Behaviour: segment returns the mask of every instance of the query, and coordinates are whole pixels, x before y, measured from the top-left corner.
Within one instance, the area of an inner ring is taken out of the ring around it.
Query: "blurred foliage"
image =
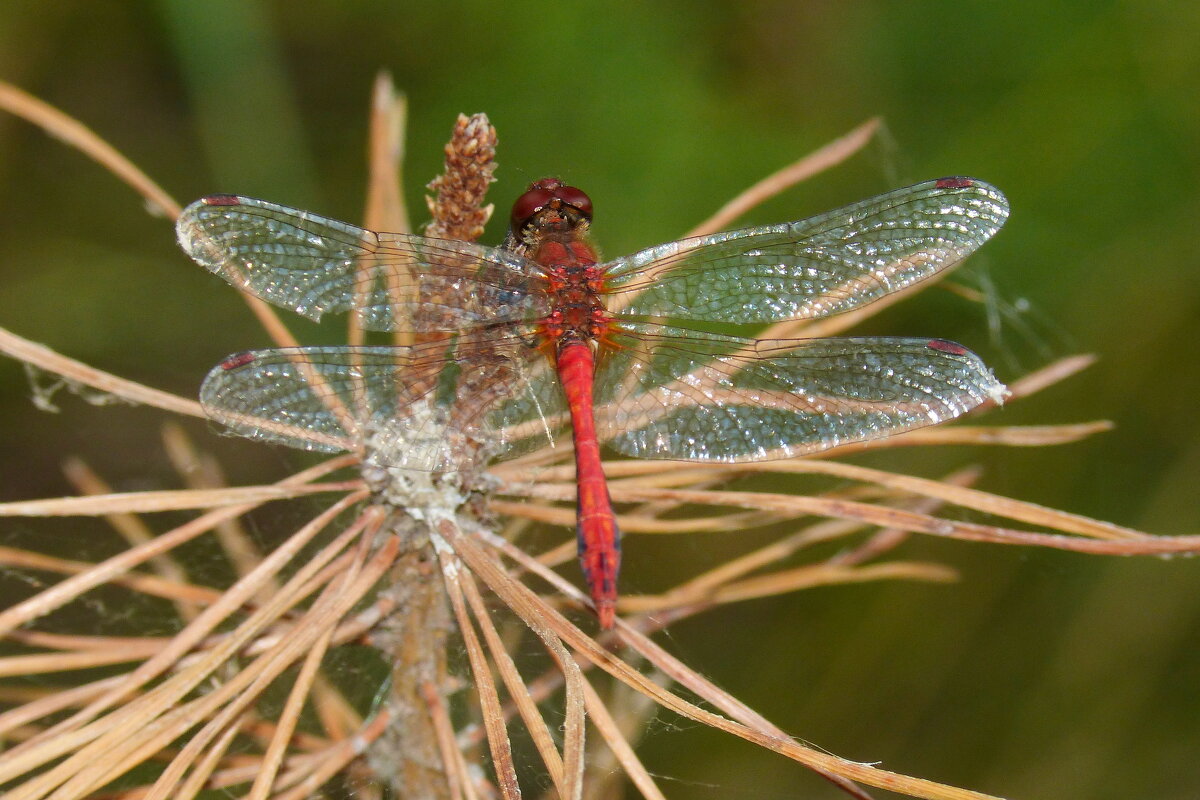
[[[989,423],[1051,423],[1110,417],[1119,425],[1112,434],[1054,450],[886,453],[863,460],[932,476],[974,460],[987,465],[984,488],[1161,533],[1196,532],[1200,465],[1200,285],[1195,230],[1200,149],[1200,16],[1179,3],[851,2],[455,3],[10,0],[0,6],[0,76],[79,117],[185,202],[205,192],[238,191],[354,220],[362,213],[367,105],[373,76],[386,68],[410,97],[409,203],[416,210],[457,112],[486,111],[499,129],[501,166],[493,198],[502,212],[528,180],[555,173],[587,189],[596,202],[598,242],[613,255],[675,237],[751,182],[874,115],[885,116],[888,133],[863,156],[756,211],[749,223],[798,218],[905,183],[946,174],[974,174],[1005,189],[1015,210],[1007,227],[958,277],[991,292],[986,309],[937,289],[881,316],[870,330],[954,338],[982,352],[1006,380],[1074,351],[1096,352],[1100,363],[1083,376],[988,418]],[[1198,797],[1200,574],[1188,561],[1126,560],[916,541],[910,555],[944,559],[964,572],[958,586],[841,587],[723,610],[677,629],[671,646],[789,730],[843,755],[998,794],[1026,798]],[[144,213],[137,198],[94,165],[11,116],[0,116],[0,325],[103,368],[187,395],[221,355],[267,342],[233,292],[177,253],[169,225]],[[20,367],[1,362],[0,382],[3,500],[68,493],[57,464],[68,452],[83,455],[123,489],[170,485],[152,411],[90,407],[61,394],[62,415],[34,411]],[[707,732],[677,729],[666,719],[649,732],[645,750],[653,771],[681,779],[672,796],[833,797],[793,764]],[[731,541],[645,538],[627,543],[627,586],[658,585],[651,563],[719,558]],[[234,463],[234,480],[279,474],[292,455],[213,437],[196,423],[191,430]],[[338,333],[296,325],[306,341],[334,340]],[[0,541],[33,526],[5,521]],[[498,240],[505,213],[488,230]]]

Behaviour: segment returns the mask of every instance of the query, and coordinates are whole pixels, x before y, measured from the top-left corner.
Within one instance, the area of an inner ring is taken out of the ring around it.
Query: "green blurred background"
[[[422,210],[420,186],[440,170],[441,147],[458,112],[486,111],[500,132],[500,168],[492,199],[504,210],[529,179],[558,173],[593,195],[599,244],[613,256],[677,236],[751,182],[876,114],[886,118],[886,135],[862,156],[755,211],[746,224],[799,218],[900,185],[946,174],[971,174],[1001,186],[1014,207],[1008,227],[958,277],[992,289],[993,326],[982,307],[935,289],[873,320],[868,331],[953,338],[979,350],[1006,381],[1072,352],[1095,352],[1101,361],[1084,375],[988,417],[988,423],[1053,423],[1112,418],[1116,431],[1055,450],[945,450],[874,454],[857,461],[934,477],[963,464],[985,464],[983,488],[1161,534],[1198,532],[1200,290],[1198,160],[1200,149],[1200,17],[1188,3],[795,2],[791,0],[696,3],[114,2],[9,0],[0,7],[0,76],[73,114],[121,149],[182,202],[215,191],[238,191],[353,220],[362,216],[367,105],[375,72],[386,67],[411,99],[408,202]],[[851,759],[1015,798],[1200,798],[1200,566],[1193,559],[1115,559],[919,539],[902,555],[950,562],[964,575],[957,585],[846,586],[728,608],[675,628],[669,644],[687,660],[797,736]],[[92,163],[18,119],[0,114],[0,325],[102,368],[192,397],[204,372],[227,352],[268,343],[232,289],[183,259],[167,223],[145,214],[139,199]],[[59,466],[66,454],[81,454],[123,490],[176,486],[156,438],[163,415],[144,409],[91,406],[64,394],[58,416],[34,410],[20,366],[0,361],[0,500],[68,494]],[[642,752],[673,798],[840,796],[793,763],[716,734],[666,719],[650,727]],[[634,590],[662,587],[661,563],[693,568],[743,548],[727,539],[629,540],[625,585]],[[296,460],[290,453],[216,438],[199,422],[188,429],[225,457],[235,481],[277,478]],[[40,529],[38,523],[0,522],[0,544]],[[336,341],[341,331],[295,326],[309,342]],[[49,527],[60,538],[102,528]]]

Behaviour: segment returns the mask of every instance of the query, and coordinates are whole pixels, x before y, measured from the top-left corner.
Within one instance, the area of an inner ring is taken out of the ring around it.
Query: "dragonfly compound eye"
[[[589,196],[581,190],[573,186],[561,185],[554,190],[554,195],[564,203],[573,207],[579,211],[586,219],[590,220],[593,215],[593,211],[592,202]]]
[[[586,219],[590,221],[593,215],[592,201],[586,193],[575,187],[566,185],[558,178],[544,178],[531,184],[528,190],[515,201],[512,212],[511,221],[514,230],[518,230],[528,223],[536,214],[556,200],[561,204],[572,207]]]
[[[543,187],[539,184],[547,183],[549,179],[534,184],[515,201],[512,209],[511,222],[514,231],[519,230],[536,214],[549,204],[555,196],[553,189]]]

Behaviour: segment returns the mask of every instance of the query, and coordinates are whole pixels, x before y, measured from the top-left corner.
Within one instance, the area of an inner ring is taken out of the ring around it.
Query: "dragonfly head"
[[[567,185],[557,178],[545,178],[534,182],[513,204],[511,219],[511,230],[519,237],[527,226],[535,225],[544,229],[571,229],[582,223],[590,222],[593,214],[592,202],[586,193],[575,187]]]

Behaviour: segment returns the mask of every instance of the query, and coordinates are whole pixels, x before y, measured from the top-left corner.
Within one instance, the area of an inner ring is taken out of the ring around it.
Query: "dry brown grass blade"
[[[18,336],[0,327],[0,352],[41,370],[61,376],[71,383],[83,385],[130,403],[150,406],[189,416],[206,418],[199,403],[131,381],[113,375],[57,353],[49,348]]]
[[[1031,373],[1009,384],[1010,400],[1019,399],[1037,393],[1086,369],[1096,362],[1096,355],[1082,354],[1064,358]]]
[[[366,554],[360,552],[346,557],[346,567],[333,574],[310,609],[295,623],[290,636],[281,638],[271,650],[262,654],[210,693],[182,706],[179,698],[164,706],[186,711],[179,724],[172,719],[161,726],[162,730],[146,734],[144,747],[154,752],[220,708],[211,722],[190,740],[177,759],[190,763],[204,748],[204,743],[222,731],[246,710],[290,666],[303,658],[329,630],[335,621],[347,612],[382,576],[394,560],[400,547],[394,537],[385,541],[360,571],[353,566]],[[274,609],[263,609],[255,615],[261,620],[296,602],[313,587],[298,573],[283,589]],[[97,740],[89,748],[125,748],[134,745],[141,730],[138,726],[130,744],[118,737],[116,729]],[[174,777],[163,776],[156,786],[163,798],[174,797]],[[226,662],[231,653],[227,652],[221,657],[212,659],[212,664],[200,665],[205,671]],[[238,629],[252,634],[253,623],[249,621]],[[192,680],[199,668],[191,667],[182,673],[193,672],[185,679]],[[146,703],[149,712],[164,705]],[[177,712],[173,711],[166,716],[171,719]],[[339,580],[349,574],[351,579]]]
[[[954,569],[941,564],[926,562],[889,561],[885,563],[860,566],[849,566],[818,564],[798,567],[727,584],[714,592],[712,599],[717,603],[728,603],[788,593],[818,586],[900,580],[947,583],[956,581],[959,576]]]
[[[665,519],[637,514],[617,514],[619,529],[627,533],[656,534],[678,534],[742,530],[764,524],[773,520],[755,512],[746,512],[714,517],[700,517],[681,519]],[[553,525],[573,527],[576,521],[576,512],[571,508],[538,504],[493,500],[488,505],[496,513]]]
[[[522,584],[511,580],[486,552],[469,537],[458,535],[450,525],[438,527],[455,552],[477,576],[528,624],[544,625],[591,662],[630,687],[654,699],[659,705],[684,717],[739,737],[790,758],[806,766],[850,780],[930,800],[998,800],[991,796],[899,774],[843,759],[802,746],[789,738],[766,734],[707,711],[662,688],[595,642]],[[618,627],[627,627],[618,619]]]
[[[727,583],[706,592],[670,592],[658,595],[642,595],[626,594],[621,597],[619,607],[623,613],[651,613],[667,610],[696,612],[713,606],[790,593],[820,586],[902,580],[925,582],[952,582],[958,579],[958,573],[953,569],[937,563],[892,561],[887,563],[864,566],[847,566],[823,564],[802,566],[740,581]]]
[[[839,462],[812,460],[794,460],[786,462],[770,462],[756,466],[760,472],[813,473],[870,483],[911,494],[934,498],[957,506],[1078,535],[1101,539],[1124,540],[1141,540],[1153,537],[1148,534],[1121,526],[970,488],[922,478],[877,470]]]
[[[497,783],[504,800],[518,800],[521,796],[507,730],[495,683],[482,646],[477,636],[465,603],[462,576],[463,564],[455,552],[439,547],[437,551],[442,567],[442,572],[464,647],[467,653],[478,696]]]
[[[316,796],[323,785],[357,759],[361,757],[363,752],[384,733],[387,727],[392,721],[386,713],[381,713],[361,732],[351,740],[340,743],[323,753],[315,754],[312,760],[314,767],[296,786],[289,790],[278,794],[272,800],[302,800]]]
[[[748,727],[770,736],[785,738],[787,734],[734,696],[724,691],[666,651],[641,631],[630,625],[623,625],[618,632],[621,640],[672,680],[688,689]],[[814,768],[814,772],[837,787],[846,794],[859,800],[872,800],[871,795],[852,781],[837,774]]]
[[[208,490],[176,490],[120,493],[115,494],[57,498],[32,501],[18,501],[0,504],[0,516],[44,517],[49,516],[96,516],[123,513],[145,513],[216,508],[247,504],[259,505],[267,502],[290,499],[323,493],[343,493],[362,489],[362,481],[350,481],[294,486],[277,486],[236,487]]]
[[[372,230],[405,233],[413,232],[402,190],[402,172],[405,154],[405,138],[408,108],[405,94],[396,91],[390,73],[381,70],[376,76],[373,87],[369,127],[368,156],[368,188],[364,214],[365,226]]]
[[[1070,424],[1031,426],[982,426],[952,425],[919,429],[901,434],[882,441],[860,446],[847,445],[821,455],[834,455],[847,454],[856,450],[866,450],[887,447],[931,446],[942,445],[993,445],[1019,447],[1042,447],[1075,443],[1091,436],[1113,430],[1113,423],[1103,420]]]
[[[699,236],[728,229],[736,219],[762,203],[805,180],[844,161],[862,150],[875,134],[881,123],[881,118],[872,118],[841,137],[832,141],[750,187],[720,208],[715,214],[688,232],[685,236]]]
[[[175,470],[190,489],[220,489],[228,486],[220,466],[213,457],[198,450],[182,427],[175,423],[169,422],[162,427],[162,438],[165,451]],[[215,538],[235,572],[240,577],[249,573],[262,559],[262,554],[235,518],[214,526]],[[263,598],[275,587],[268,585],[263,588]],[[184,619],[190,619],[190,615],[182,614]]]
[[[64,653],[60,652],[6,657],[0,659],[0,677],[56,673],[90,669],[144,659],[160,652],[166,640],[154,644],[144,642],[136,646],[129,642],[119,649],[97,652],[88,650]]]
[[[189,729],[200,721],[211,718],[205,726],[190,736],[188,742],[156,782],[147,800],[163,800],[175,797],[179,778],[230,725],[235,723],[260,696],[285,670],[305,656],[328,631],[332,620],[345,613],[389,567],[398,550],[398,543],[393,539],[384,543],[363,570],[355,568],[364,555],[361,551],[346,558],[346,570],[332,576],[313,605],[293,627],[292,634],[279,640],[271,650],[260,655],[212,692],[184,705],[188,712],[184,722]],[[287,594],[289,589],[303,587],[304,581],[293,580],[288,583],[281,594]],[[163,738],[157,735],[147,741],[146,747],[165,744]],[[289,598],[280,600],[276,607],[292,602]],[[341,579],[346,574],[352,575],[353,581]],[[170,731],[170,725],[162,724],[169,731],[181,736],[179,731]],[[260,762],[255,776],[263,773]],[[91,746],[104,745],[102,738]],[[238,629],[243,630],[250,626],[248,622]]]
[[[51,716],[89,701],[109,690],[124,679],[124,675],[118,675],[78,686],[47,691],[43,696],[31,698],[23,694],[5,693],[3,700],[7,703],[11,703],[14,707],[0,714],[0,737],[7,741],[12,741],[14,730],[39,720]]]
[[[9,631],[53,610],[74,599],[84,592],[123,575],[132,568],[150,559],[171,551],[183,543],[204,533],[223,520],[238,516],[254,508],[256,504],[222,508],[208,513],[171,531],[161,534],[152,541],[119,554],[101,563],[84,573],[64,581],[32,598],[0,612],[0,635],[4,635]],[[339,460],[335,459],[281,481],[278,485],[289,486],[305,482],[342,466]]]
[[[450,800],[463,800],[472,785],[462,751],[458,747],[449,710],[441,694],[432,682],[426,681],[422,686],[422,694],[435,728],[438,748],[447,782],[448,793]]]
[[[703,597],[741,577],[780,561],[801,549],[817,543],[845,537],[862,530],[868,526],[845,520],[825,520],[808,526],[782,539],[739,557],[727,561],[671,590],[670,594],[687,593]],[[886,528],[878,531],[853,550],[840,552],[824,563],[842,565],[854,565],[879,556],[897,546],[909,536],[907,532]],[[978,470],[964,470],[948,475],[944,482],[951,485],[966,485],[978,478]],[[908,507],[923,513],[932,514],[941,504],[939,500],[927,498],[910,503]]]
[[[234,649],[257,629],[252,621],[239,627],[242,637],[231,636],[224,650],[219,645],[202,660],[182,670],[145,694],[123,705],[115,712],[71,733],[52,730],[53,736],[44,735],[20,748],[26,760],[54,755],[54,750],[71,753],[65,761],[21,785],[11,796],[22,800],[39,798],[56,787],[61,795],[71,797],[82,796],[156,753],[231,698],[245,697],[246,688],[255,686],[272,665],[270,656],[261,656],[211,692],[189,702],[183,702],[184,697],[214,669],[227,662]],[[273,608],[262,608],[251,617],[262,625],[270,618],[275,618],[299,599],[284,591]],[[219,732],[211,725],[190,740],[176,760],[195,757],[209,740],[204,731]],[[304,581],[298,576],[291,584],[300,586]],[[27,746],[40,740],[40,747]],[[167,778],[174,777],[168,769]]]
[[[727,473],[730,477],[747,474],[774,473],[819,474],[869,483],[908,494],[934,498],[961,507],[1027,523],[1098,539],[1142,541],[1163,539],[1143,532],[1086,517],[953,484],[821,459],[802,458],[749,464],[719,465],[690,465],[663,475],[658,473],[660,466],[648,461],[623,461],[606,463],[612,497],[634,502],[645,497],[637,493],[640,489],[682,486],[708,473]],[[550,480],[566,479],[574,473],[568,468],[542,470],[538,490],[530,496],[569,501],[570,484],[550,484]],[[528,484],[511,483],[503,489],[506,493],[521,494]],[[705,494],[693,493],[693,497],[709,496],[714,498],[737,494],[723,491]],[[645,483],[623,480],[623,477],[647,475],[651,480]],[[798,498],[798,513],[814,513]],[[661,496],[679,502],[679,496],[668,494]],[[769,509],[779,511],[778,505],[772,503]],[[1181,545],[1179,550],[1188,550],[1191,546]],[[1165,552],[1156,548],[1147,552]],[[1174,552],[1168,545],[1166,552]]]
[[[0,107],[42,128],[52,136],[79,150],[103,166],[119,179],[139,193],[151,209],[162,215],[176,218],[182,208],[166,192],[114,148],[77,120],[4,81],[0,81]]]
[[[306,625],[302,620],[301,626],[323,631],[310,646],[278,720],[276,731],[265,753],[257,776],[248,796],[248,800],[265,800],[272,788],[302,711],[313,687],[323,658],[329,647],[334,631],[334,623],[350,608],[351,603],[326,609],[314,608]],[[350,587],[359,574],[361,563],[356,560],[336,585],[331,585],[331,596]],[[323,612],[324,620],[317,618],[318,612]]]
[[[579,794],[578,780],[571,788],[566,785],[563,758],[558,751],[546,722],[541,715],[503,641],[492,623],[488,609],[469,571],[462,570],[458,577],[473,614],[481,629],[492,661],[501,677],[510,698],[517,710],[560,797],[573,798]],[[582,734],[584,728],[580,727],[577,733]]]
[[[53,136],[84,153],[142,196],[152,212],[173,219],[178,217],[183,208],[155,183],[115,149],[80,122],[6,82],[0,80],[0,107],[44,129]],[[297,346],[298,343],[275,313],[263,301],[247,296],[245,298],[252,311],[277,345],[281,347]],[[147,393],[156,391],[142,387]]]
[[[174,581],[138,573],[134,573],[111,578],[107,583],[125,587],[149,596],[155,596],[188,604],[203,604],[211,602],[221,594],[219,590]],[[95,563],[70,560],[47,556],[39,553],[14,549],[0,546],[0,565],[10,568],[38,571],[68,575],[83,575],[96,567]],[[13,635],[10,629],[6,635]],[[155,547],[147,542],[147,547]]]
[[[90,468],[82,459],[70,458],[63,465],[64,473],[80,494],[99,495],[112,493],[112,487]],[[105,521],[133,547],[150,541],[154,535],[148,526],[133,513],[108,514]],[[152,560],[151,565],[167,582],[180,586],[188,583],[185,569],[175,560],[174,554],[165,554]],[[182,619],[192,619],[198,611],[190,602],[176,600],[176,610]]]
[[[206,750],[183,782],[178,787],[175,797],[179,800],[190,800],[206,787],[228,749],[249,721],[250,715],[246,714],[228,726]]]
[[[400,177],[404,154],[404,137],[407,118],[407,105],[404,96],[396,92],[389,74],[381,70],[377,75],[373,87],[369,126],[368,159],[368,183],[364,223],[370,230],[409,233],[411,228],[401,190]],[[369,258],[358,263],[354,302],[355,310],[363,307],[372,279],[372,265]],[[351,313],[348,318],[347,345],[361,346],[366,338],[359,313]],[[359,382],[354,387],[355,404],[361,411],[365,392]],[[399,323],[395,343],[408,344],[408,335],[402,332],[407,326]],[[405,299],[397,293],[396,301]]]
[[[753,492],[713,491],[692,491],[673,489],[642,489],[612,484],[610,488],[614,502],[673,501],[677,503],[748,508],[794,516],[806,514],[859,521],[883,527],[894,527],[925,534],[972,541],[1041,546],[1078,552],[1114,555],[1188,553],[1200,551],[1200,536],[1162,537],[1139,533],[1140,538],[1122,538],[1118,540],[1097,540],[948,520],[908,511],[841,499]],[[519,493],[511,486],[506,488],[506,493],[563,501],[573,499],[568,490],[559,486],[526,486]]]
[[[632,746],[622,734],[616,721],[609,712],[607,707],[590,683],[585,681],[584,686],[586,708],[593,724],[636,788],[646,800],[666,800],[665,796],[658,787],[649,772],[637,757]]]
[[[93,719],[168,671],[256,592],[265,576],[274,575],[335,518],[359,499],[351,496],[329,508],[269,555],[255,572],[238,582],[172,639],[167,647],[142,664],[115,687],[20,748],[14,748],[0,767],[0,781],[8,780],[66,752],[101,733],[103,729],[96,729],[81,738],[77,732],[79,726]],[[279,593],[271,599],[274,605],[258,608],[240,629],[219,642],[185,672],[200,676],[192,679],[182,672],[174,678],[178,688],[166,700],[174,702],[239,648],[243,646],[285,608],[286,595]],[[353,540],[366,524],[366,520],[361,525],[352,525],[329,545],[302,566],[290,582],[298,586]],[[57,601],[65,602],[77,595],[80,587],[74,586],[64,593],[57,586],[42,594],[58,592]],[[123,712],[147,699],[141,697],[137,703],[126,705]],[[19,750],[29,751],[22,759],[16,757]],[[167,683],[155,690],[161,697]],[[39,609],[49,604],[34,604]],[[9,612],[20,612],[19,606]]]

